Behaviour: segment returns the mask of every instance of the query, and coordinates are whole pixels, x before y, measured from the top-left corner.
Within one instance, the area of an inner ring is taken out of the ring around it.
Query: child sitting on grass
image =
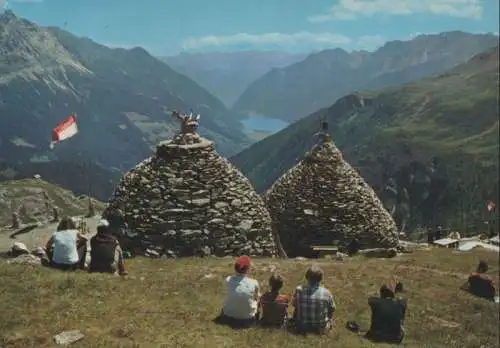
[[[283,286],[283,280],[281,276],[274,274],[269,279],[269,284],[270,290],[262,295],[260,299],[259,306],[262,315],[259,322],[262,326],[280,328],[284,326],[287,320],[288,312],[287,314],[289,301],[288,296],[279,293]]]

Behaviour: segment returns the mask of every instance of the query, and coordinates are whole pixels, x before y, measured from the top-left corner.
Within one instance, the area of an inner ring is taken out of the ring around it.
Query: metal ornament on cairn
[[[321,127],[320,131],[315,134],[315,136],[318,136],[323,143],[326,142],[331,141],[332,139],[328,132],[328,123],[325,119],[324,117],[321,117],[320,127]]]
[[[196,133],[199,126],[200,114],[194,115],[192,112],[188,114],[183,112],[182,114],[177,111],[173,111],[172,116],[180,122],[180,131],[173,137],[173,142],[179,144],[192,144],[201,142],[200,136]]]
[[[318,151],[325,146],[330,146],[329,144],[333,141],[328,131],[329,125],[324,116],[320,120],[320,131],[314,134],[314,137],[318,137],[319,139],[317,143],[311,149],[306,155],[306,159],[310,155],[316,151]],[[334,161],[338,162],[342,159],[342,155],[339,149],[335,147],[335,151],[333,159]]]

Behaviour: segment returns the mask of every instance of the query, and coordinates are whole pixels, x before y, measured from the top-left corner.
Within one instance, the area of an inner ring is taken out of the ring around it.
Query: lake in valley
[[[261,116],[251,115],[241,121],[244,129],[244,132],[251,135],[257,133],[266,136],[270,135],[279,131],[287,127],[289,124],[288,122],[278,119]],[[263,138],[260,135],[259,138]]]

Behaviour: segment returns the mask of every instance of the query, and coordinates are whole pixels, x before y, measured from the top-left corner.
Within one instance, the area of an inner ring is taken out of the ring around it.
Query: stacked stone
[[[134,244],[147,255],[176,257],[200,255],[210,255],[221,256],[232,255],[275,256],[276,249],[272,233],[270,216],[260,196],[256,193],[248,180],[225,159],[219,156],[214,150],[214,143],[201,137],[195,133],[181,133],[172,140],[160,143],[157,147],[156,155],[147,159],[125,174],[115,191],[103,216],[111,221],[124,221],[135,235]]]
[[[376,195],[374,191],[350,165],[342,159],[342,154],[328,136],[324,140],[315,145],[302,161],[280,178],[264,195],[265,200],[279,234],[283,247],[289,256],[313,256],[311,245],[332,245],[336,244],[340,247],[346,246],[356,239],[362,249],[373,248],[392,248],[398,246],[398,233],[394,220]]]

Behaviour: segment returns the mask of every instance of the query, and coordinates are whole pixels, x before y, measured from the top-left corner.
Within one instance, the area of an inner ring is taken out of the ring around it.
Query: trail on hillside
[[[9,237],[18,230],[8,229],[0,229],[0,253],[3,253],[11,249],[14,242],[22,242],[27,246],[29,250],[33,250],[36,247],[41,246],[43,247],[57,227],[57,223],[50,223],[36,228],[26,233],[17,235],[13,238]],[[89,218],[84,218],[85,221],[90,231],[90,236],[95,233],[100,216]]]

